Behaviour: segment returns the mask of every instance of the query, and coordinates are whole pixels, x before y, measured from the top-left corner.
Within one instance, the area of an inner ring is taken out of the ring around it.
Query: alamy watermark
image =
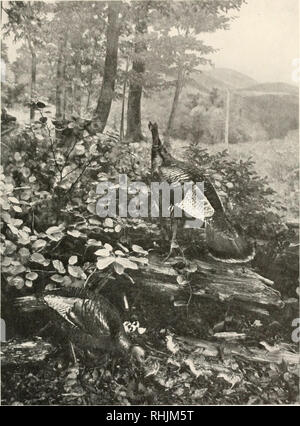
[[[6,342],[6,324],[4,320],[4,319],[1,318],[1,324],[0,333],[1,333],[0,337],[0,341],[2,342]]]
[[[186,227],[191,228],[201,228],[203,224],[205,216],[204,207],[205,203],[204,188],[204,182],[185,182],[182,184],[170,184],[166,182],[152,182],[149,187],[143,182],[132,182],[128,183],[128,177],[123,174],[119,176],[119,182],[116,184],[108,181],[102,182],[97,185],[96,193],[100,196],[96,205],[96,212],[99,217],[126,217],[139,218],[154,217],[152,218],[162,217],[167,218],[172,216],[178,218],[186,217]]]
[[[295,318],[292,322],[292,327],[296,327],[295,328],[292,333],[291,338],[294,343],[300,343],[300,318]]]

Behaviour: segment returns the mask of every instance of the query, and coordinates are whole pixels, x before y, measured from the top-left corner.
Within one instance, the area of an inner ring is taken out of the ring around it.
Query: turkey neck
[[[120,351],[124,353],[128,353],[130,350],[132,345],[130,341],[128,339],[124,331],[125,330],[120,330],[115,338],[116,338]]]
[[[160,159],[160,164],[158,165],[170,166],[175,160],[169,153],[162,143],[159,137],[158,131],[157,129],[153,129],[151,130],[152,136],[152,149],[151,154],[152,170],[156,168],[155,167],[159,161]]]

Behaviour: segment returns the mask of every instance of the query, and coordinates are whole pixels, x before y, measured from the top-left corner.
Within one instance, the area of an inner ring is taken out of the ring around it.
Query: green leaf
[[[124,267],[120,264],[115,262],[114,265],[115,272],[120,275],[124,273]]]
[[[8,197],[8,199],[11,203],[18,204],[19,204],[19,200],[15,197]]]
[[[110,256],[110,251],[106,249],[98,249],[95,253],[96,257],[97,256],[107,257]]]
[[[4,211],[0,212],[2,213],[2,218],[4,222],[8,223],[12,222],[12,218],[10,214],[6,212],[2,212]],[[0,204],[1,206],[1,202],[0,200]]]
[[[7,201],[8,200],[6,200],[2,198],[0,198],[0,203],[1,209],[5,210],[9,210],[11,206],[10,205]]]
[[[146,251],[141,247],[137,245],[133,245],[132,248],[133,251],[137,253],[144,254],[144,255],[149,253],[146,252],[148,251]]]
[[[46,104],[40,101],[37,101],[39,102],[35,102],[37,103],[35,104],[38,109],[42,109],[46,107]]]
[[[19,227],[23,224],[23,220],[19,219],[13,219],[13,222],[14,226]]]
[[[73,230],[71,231],[67,231],[67,235],[68,234],[74,237],[74,238],[78,238],[82,235],[81,232],[80,232],[77,230]]]
[[[22,289],[24,285],[24,279],[21,277],[14,277],[13,279],[9,281],[9,284],[17,288],[18,289]]]
[[[64,274],[66,271],[63,264],[60,260],[53,260],[52,263],[54,267],[60,274]]]
[[[6,256],[2,259],[1,263],[3,267],[5,267],[10,266],[13,260],[12,258]]]
[[[187,284],[187,282],[185,278],[181,275],[180,275],[178,276],[177,277],[177,282],[179,285],[183,285]]]
[[[37,279],[38,278],[38,274],[35,272],[30,272],[25,275],[25,276],[27,280],[33,281]]]
[[[32,247],[35,251],[36,250],[43,248],[47,245],[47,242],[46,241],[42,239],[40,239],[36,240],[32,245]]]
[[[75,278],[79,278],[86,279],[86,275],[82,269],[81,267],[77,266],[68,265],[68,271],[71,276]]]
[[[62,276],[57,274],[55,274],[51,276],[50,279],[55,282],[59,283],[63,283],[64,282],[64,278],[66,278]]]
[[[27,262],[30,256],[30,251],[25,247],[23,247],[19,249],[18,254],[23,264]]]
[[[53,241],[58,242],[65,236],[63,232],[59,232],[55,233],[52,233],[48,235],[48,238]]]
[[[10,229],[13,234],[19,236],[19,231],[14,225],[10,224],[7,225],[9,229]]]
[[[103,224],[103,226],[111,228],[115,227],[114,226],[113,220],[110,218],[106,218]]]
[[[77,263],[78,259],[78,257],[76,256],[71,256],[68,261],[69,265],[75,265]]]
[[[138,269],[138,267],[136,263],[132,262],[126,258],[118,257],[117,257],[115,261],[119,264],[122,265],[126,270],[126,268],[136,270]]]
[[[102,246],[102,242],[100,241],[98,241],[94,239],[89,239],[87,242],[87,246]]]
[[[72,285],[72,280],[69,276],[65,276],[64,275],[62,284],[67,287]]]
[[[87,209],[90,213],[95,214],[96,214],[96,203],[90,203],[92,204],[88,204]],[[91,221],[94,219],[91,219],[89,220],[91,224]],[[98,224],[100,222],[96,220]]]
[[[106,268],[115,261],[115,258],[113,257],[106,257],[104,258],[99,258],[96,265],[99,270],[102,270]]]
[[[22,160],[22,158],[19,152],[15,152],[14,157],[15,161],[18,162]]]
[[[131,261],[140,263],[144,264],[148,264],[149,262],[148,258],[143,257],[139,257],[131,256],[129,258]]]
[[[119,233],[122,229],[122,228],[119,224],[117,225],[116,226],[114,229],[116,233]]]
[[[42,265],[47,266],[49,265],[50,261],[46,260],[44,256],[42,254],[38,253],[33,253],[30,258],[31,261]]]
[[[53,226],[51,227],[46,230],[46,234],[49,235],[56,233],[58,233],[62,231],[62,228],[57,226]]]

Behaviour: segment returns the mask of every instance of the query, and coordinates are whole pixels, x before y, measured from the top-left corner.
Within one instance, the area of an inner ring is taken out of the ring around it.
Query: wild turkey
[[[86,294],[80,294],[74,297],[68,297],[48,294],[43,299],[47,306],[54,312],[60,327],[71,343],[73,343],[86,351],[96,351],[102,354],[110,354],[113,356],[131,355],[141,362],[144,356],[144,350],[139,346],[134,346],[127,337],[118,311],[107,299],[100,295],[92,297]]]
[[[148,126],[152,134],[152,148],[151,161],[152,175],[157,175],[159,180],[172,184],[188,182],[195,183],[200,182],[204,182],[204,196],[211,209],[210,217],[206,220],[206,241],[209,253],[213,257],[217,260],[229,263],[246,263],[254,258],[254,249],[244,236],[242,229],[237,229],[230,221],[225,212],[221,201],[213,185],[208,178],[208,177],[202,174],[195,168],[186,163],[174,159],[162,143],[159,136],[157,124],[149,122]],[[178,206],[184,211],[194,218],[199,217],[199,205],[195,200],[193,189],[192,194],[187,194]],[[177,224],[177,220],[174,227],[169,257],[174,247],[178,246],[176,242]]]

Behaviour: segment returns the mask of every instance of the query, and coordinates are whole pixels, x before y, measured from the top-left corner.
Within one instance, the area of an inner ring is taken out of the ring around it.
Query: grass
[[[298,220],[299,214],[299,137],[297,131],[292,131],[283,139],[277,139],[273,140],[252,142],[230,145],[229,148],[229,155],[236,159],[247,160],[250,156],[255,162],[255,168],[257,173],[261,176],[267,178],[271,186],[277,193],[277,200],[285,203],[287,209],[285,215],[287,221],[293,221]],[[179,158],[183,158],[183,153],[189,143],[181,140],[173,140],[172,145],[173,153]],[[225,144],[218,144],[214,145],[202,145],[207,151],[212,154],[225,149]]]

